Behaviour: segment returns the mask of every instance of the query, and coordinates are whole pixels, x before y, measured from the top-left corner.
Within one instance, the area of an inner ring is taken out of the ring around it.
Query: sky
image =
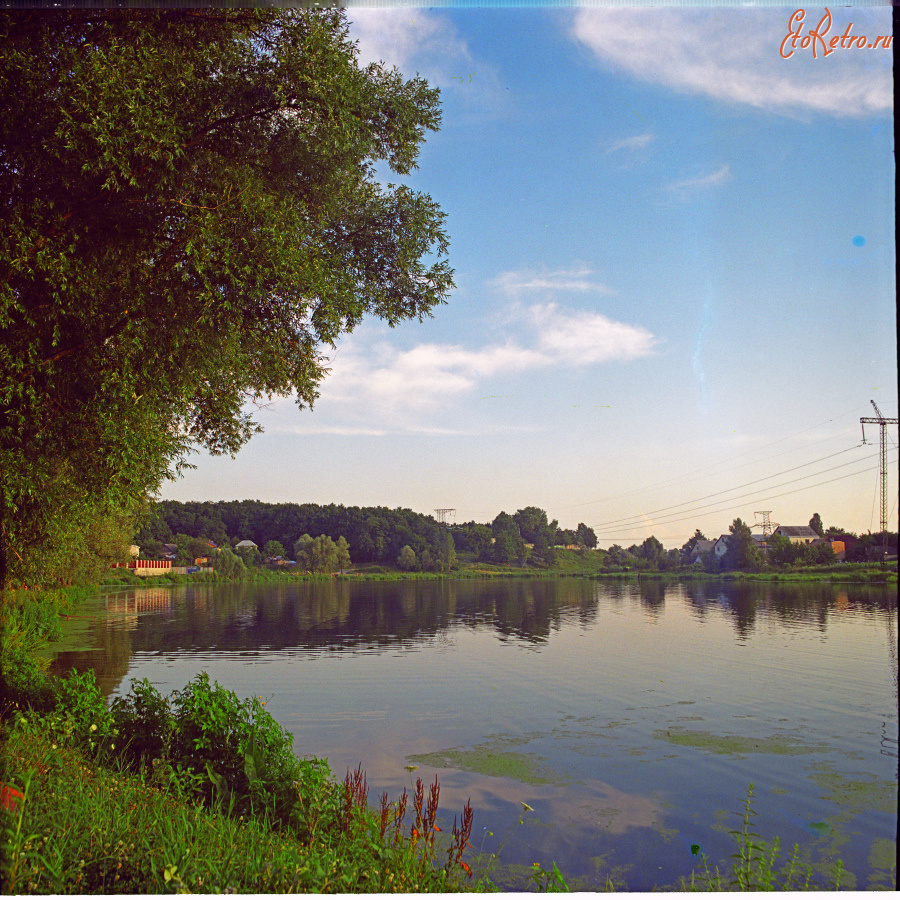
[[[825,524],[862,532],[880,530],[879,425],[860,423],[860,417],[897,417],[892,53],[874,40],[891,34],[891,7],[757,7],[575,7],[465,8],[410,6],[348,9],[361,64],[380,61],[441,88],[442,130],[428,135],[408,184],[431,195],[445,211],[456,288],[432,318],[391,328],[373,317],[328,351],[331,370],[313,410],[298,410],[292,398],[276,398],[255,414],[264,429],[233,458],[194,454],[194,469],[162,489],[163,499],[289,502],[454,510],[447,521],[490,523],[497,514],[537,505],[564,528],[593,527],[601,547],[639,543],[652,534],[668,548],[680,547],[698,529],[715,539],[738,517],[749,523],[806,524],[817,511]],[[897,530],[898,426],[887,425],[889,528]],[[834,36],[846,44],[823,53]]]

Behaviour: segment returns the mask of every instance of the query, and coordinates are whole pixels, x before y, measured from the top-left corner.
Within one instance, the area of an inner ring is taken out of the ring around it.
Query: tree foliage
[[[513,516],[501,511],[492,522],[492,529],[494,540],[492,552],[492,560],[498,563],[505,564],[520,561],[525,557],[525,543],[520,533],[519,528]]]
[[[579,523],[575,534],[576,542],[587,548],[592,549],[597,547],[597,538],[594,530],[587,526],[583,523]]]
[[[763,563],[762,557],[752,537],[751,527],[737,517],[729,528],[730,535],[726,552],[724,558],[725,567],[730,569],[747,570],[761,567]]]
[[[257,429],[247,402],[292,393],[301,407],[312,405],[326,368],[325,350],[369,313],[391,324],[428,315],[453,287],[441,210],[429,196],[375,179],[376,166],[383,162],[400,177],[413,170],[424,134],[440,126],[438,90],[375,64],[360,69],[343,11],[297,9],[74,9],[0,14],[0,187],[5,222],[0,241],[0,468],[2,472],[0,574],[3,581],[43,575],[34,554],[82,528],[90,515],[135,511],[176,470],[193,442],[215,453],[235,452]]]
[[[416,554],[409,545],[405,545],[401,550],[397,560],[397,565],[405,571],[413,571],[417,566],[417,561]]]

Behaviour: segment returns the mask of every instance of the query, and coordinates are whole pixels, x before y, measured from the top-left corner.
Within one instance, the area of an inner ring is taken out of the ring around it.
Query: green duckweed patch
[[[872,871],[869,877],[868,886],[869,890],[881,889],[896,890],[896,865],[897,857],[896,844],[892,841],[881,837],[872,842],[868,861]]]
[[[821,798],[850,812],[872,811],[891,814],[896,812],[898,787],[896,783],[877,779],[869,775],[858,774],[849,776],[838,771],[830,763],[821,763],[811,767],[810,780],[824,792]]]
[[[774,735],[768,738],[716,734],[712,732],[673,728],[653,732],[656,738],[678,746],[691,747],[723,755],[740,756],[756,753],[784,755],[799,755],[815,752],[823,748],[812,745],[807,745],[795,739],[781,735]]]
[[[407,757],[410,762],[435,768],[450,768],[490,776],[510,778],[523,783],[538,785],[568,785],[573,780],[556,772],[546,765],[546,758],[531,753],[523,753],[508,749],[510,742],[492,742],[471,748],[449,748],[426,754],[414,755]]]

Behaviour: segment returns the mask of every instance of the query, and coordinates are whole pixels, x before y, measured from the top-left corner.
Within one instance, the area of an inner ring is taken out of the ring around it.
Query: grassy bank
[[[365,774],[360,769],[337,781],[323,760],[296,756],[291,735],[270,717],[259,697],[243,700],[202,674],[182,690],[164,698],[147,682],[132,682],[131,691],[107,706],[90,672],[55,679],[45,674],[33,653],[56,635],[59,613],[72,614],[85,591],[13,592],[3,597],[3,676],[0,781],[12,789],[10,809],[0,807],[0,875],[5,893],[132,893],[449,892],[491,890],[492,862],[470,856],[474,812],[469,804],[452,821],[439,819],[440,785],[417,782],[414,792],[368,807]],[[712,867],[703,859],[682,889],[758,889],[762,887],[811,888],[809,870],[796,867],[797,851],[777,873],[773,865],[777,848],[745,828],[732,832],[741,844],[741,870]],[[539,890],[566,890],[565,877],[552,862],[548,870],[537,863],[527,876]],[[628,889],[607,879],[605,889]],[[19,662],[8,667],[9,654]]]
[[[140,893],[447,892],[471,889],[460,847],[462,827],[439,845],[433,825],[428,791],[422,790],[422,816],[417,815],[414,796],[403,820],[398,822],[398,803],[388,806],[386,818],[366,807],[353,772],[343,784],[324,779],[313,788],[299,783],[294,793],[305,814],[275,827],[265,814],[238,814],[226,803],[208,804],[194,796],[188,780],[177,782],[163,778],[149,766],[132,773],[123,765],[101,765],[90,753],[67,746],[64,722],[20,716],[6,727],[3,780],[20,786],[23,797],[16,810],[0,812],[4,849],[3,892],[17,894],[50,893]]]
[[[10,789],[5,795],[10,808],[0,808],[0,837],[3,847],[0,875],[5,893],[346,892],[448,892],[476,889],[465,856],[472,827],[472,809],[468,805],[444,834],[437,824],[440,789],[437,780],[429,789],[418,779],[414,792],[390,802],[385,794],[378,810],[368,807],[365,774],[360,770],[337,782],[323,760],[295,756],[292,736],[270,716],[259,698],[242,699],[202,675],[166,699],[147,682],[133,682],[130,692],[107,707],[90,671],[51,679],[34,663],[26,678],[4,674],[4,692],[0,781]]]
[[[691,568],[666,571],[639,570],[619,571],[601,571],[594,577],[612,580],[651,580],[676,582],[691,581],[762,582],[850,583],[880,585],[897,585],[897,570],[883,569],[877,564],[859,563],[849,563],[837,565],[744,571],[708,572]]]

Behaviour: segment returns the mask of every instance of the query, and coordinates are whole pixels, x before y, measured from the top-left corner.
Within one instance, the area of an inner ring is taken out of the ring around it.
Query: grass
[[[108,709],[90,672],[58,679],[48,677],[32,654],[56,635],[59,613],[71,610],[84,590],[37,591],[9,591],[2,599],[2,680],[0,780],[22,796],[12,808],[0,807],[0,876],[6,893],[341,892],[451,892],[493,889],[489,876],[495,857],[476,874],[466,860],[474,813],[469,803],[446,834],[438,827],[439,782],[427,789],[419,778],[414,792],[390,803],[386,794],[375,809],[368,807],[365,776],[361,769],[335,782],[324,761],[296,759],[286,732],[269,716],[259,698],[244,701],[202,676],[167,700],[147,683],[132,683],[132,693]],[[729,879],[705,859],[682,887],[693,890],[807,889],[811,883],[809,868],[801,866],[798,848],[778,867],[779,841],[768,843],[752,830],[751,785],[741,828],[732,832],[738,845]],[[566,891],[567,883],[555,864],[548,870],[537,864],[527,877],[542,891]],[[833,884],[840,887],[843,867],[837,862]],[[499,570],[498,578],[522,573]]]
[[[756,813],[752,806],[754,787],[751,782],[748,789],[740,827],[729,832],[737,848],[730,858],[730,873],[723,874],[718,865],[711,869],[708,860],[697,844],[691,846],[692,853],[701,858],[701,863],[691,875],[689,880],[682,879],[681,891],[753,891],[801,891],[830,889],[841,890],[845,873],[843,863],[839,858],[832,864],[830,884],[813,883],[812,865],[802,862],[799,845],[795,844],[789,857],[779,864],[780,842],[777,837],[769,843],[754,830]]]
[[[393,805],[384,796],[380,813],[365,806],[365,775],[358,769],[339,784],[330,782],[303,803],[303,826],[275,828],[262,816],[229,814],[229,810],[201,804],[187,791],[172,791],[149,766],[137,773],[101,764],[84,752],[65,746],[47,720],[17,715],[5,732],[4,779],[18,786],[24,797],[15,810],[0,810],[0,832],[4,847],[2,869],[4,893],[136,893],[451,892],[472,887],[464,854],[471,830],[472,810],[467,806],[461,821],[441,843],[436,825],[439,793],[437,782],[428,792],[419,780],[408,814],[406,794]]]

